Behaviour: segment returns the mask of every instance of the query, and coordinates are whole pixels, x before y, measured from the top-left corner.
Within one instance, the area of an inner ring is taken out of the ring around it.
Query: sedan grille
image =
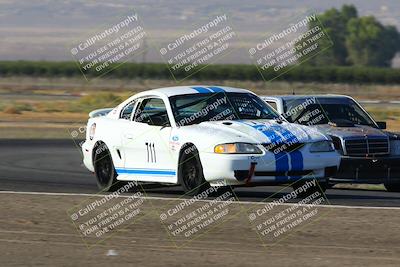
[[[345,140],[345,142],[346,154],[350,156],[368,156],[381,155],[388,154],[389,152],[389,143],[388,139],[374,138],[367,138],[365,139],[355,139]]]

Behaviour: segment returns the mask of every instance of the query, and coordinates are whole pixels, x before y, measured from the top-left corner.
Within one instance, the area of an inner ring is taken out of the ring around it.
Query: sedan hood
[[[213,121],[200,123],[197,127],[197,131],[206,131],[216,139],[223,140],[226,142],[238,142],[261,143],[280,143],[285,142],[302,143],[317,142],[315,141],[329,140],[329,138],[316,129],[311,127],[285,122],[280,122],[273,120],[242,120],[236,121]]]
[[[361,125],[355,125],[351,127],[336,127],[331,125],[325,124],[321,125],[318,125],[314,127],[317,129],[325,133],[326,134],[339,137],[346,139],[347,138],[358,138],[358,137],[363,139],[366,137],[378,137],[385,138],[388,136],[382,130],[374,128],[369,126]]]

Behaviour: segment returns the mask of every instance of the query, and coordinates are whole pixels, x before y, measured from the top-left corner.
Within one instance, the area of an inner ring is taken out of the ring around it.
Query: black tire
[[[187,195],[193,196],[198,194],[209,188],[209,183],[205,180],[202,167],[198,153],[197,149],[193,148],[191,153],[185,153],[185,149],[181,154],[179,164],[178,180]]]
[[[116,179],[117,175],[112,159],[110,152],[106,145],[103,143],[96,148],[94,154],[94,159],[93,161],[96,178],[98,188],[104,191],[114,191],[120,188],[121,182]]]
[[[298,194],[298,195],[300,198],[304,198],[309,196],[316,192],[324,193],[326,190],[328,186],[326,182],[320,182],[316,181],[316,185],[309,188],[307,191],[303,191]],[[293,189],[296,190],[302,187],[307,181],[305,180],[299,180],[292,185]]]
[[[390,192],[400,192],[400,183],[384,183],[384,185],[387,191]]]

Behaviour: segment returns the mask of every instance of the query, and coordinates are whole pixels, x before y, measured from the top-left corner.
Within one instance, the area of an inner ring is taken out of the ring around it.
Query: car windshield
[[[283,101],[285,111],[283,115],[290,122],[294,122],[306,125],[311,125],[326,124],[330,122],[335,123],[341,123],[365,125],[376,127],[375,123],[357,103],[351,99],[347,98],[337,98],[323,97],[319,98],[311,97],[309,98],[302,98],[286,100]]]
[[[182,126],[186,125],[197,124],[206,121],[237,120],[250,119],[254,120],[261,119],[274,119],[279,118],[278,114],[258,97],[250,93],[232,93],[220,92],[222,93],[199,94],[181,95],[170,97],[171,105],[177,125]]]

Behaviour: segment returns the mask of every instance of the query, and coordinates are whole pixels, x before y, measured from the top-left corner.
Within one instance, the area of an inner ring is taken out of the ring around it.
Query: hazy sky
[[[246,1],[232,0],[215,1],[209,0],[196,1],[130,0],[99,1],[79,0],[27,0],[23,1],[7,0],[0,0],[0,60],[14,60],[18,59],[33,60],[71,60],[70,50],[73,44],[87,37],[97,29],[103,28],[120,17],[128,11],[135,9],[142,20],[147,33],[150,46],[183,33],[201,22],[215,12],[226,12],[232,17],[235,30],[241,35],[236,45],[246,51],[247,48],[273,31],[282,27],[296,17],[311,9],[320,12],[332,7],[339,7],[343,4],[353,4],[358,8],[360,15],[375,15],[382,23],[395,25],[400,29],[400,0],[382,0],[378,1],[362,0],[347,1],[343,0],[281,0],[277,1],[261,0]],[[223,58],[222,62],[234,62],[249,63],[248,55],[239,51]],[[145,58],[148,61],[160,61],[160,56],[157,50],[150,48]]]

